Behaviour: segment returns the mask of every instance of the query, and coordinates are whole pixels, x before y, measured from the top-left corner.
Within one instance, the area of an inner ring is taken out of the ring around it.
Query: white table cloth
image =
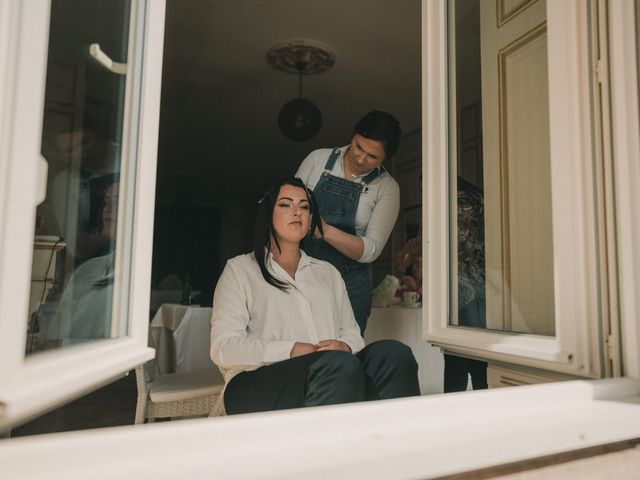
[[[191,305],[163,304],[153,318],[150,327],[149,343],[156,351],[156,359],[160,374],[179,373],[200,369],[211,369],[218,370],[211,360],[209,355],[210,341],[210,323],[212,312],[211,307],[202,307]]]
[[[421,394],[443,393],[444,359],[441,350],[428,344],[422,337],[422,308],[408,308],[400,306],[393,306],[386,308],[380,308],[374,307],[368,320],[364,337],[367,345],[375,341],[385,339],[394,339],[402,342],[411,348],[419,367],[418,374]]]

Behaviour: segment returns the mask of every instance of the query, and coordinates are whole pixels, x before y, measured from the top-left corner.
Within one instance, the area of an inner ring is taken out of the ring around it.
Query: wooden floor
[[[100,389],[39,417],[13,430],[11,437],[97,428],[134,424],[137,391],[134,371],[130,374]]]

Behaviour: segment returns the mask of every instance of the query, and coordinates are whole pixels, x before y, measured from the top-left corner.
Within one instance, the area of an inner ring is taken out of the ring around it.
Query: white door
[[[487,328],[522,333],[554,335],[553,239],[552,234],[549,135],[548,65],[545,4],[544,0],[511,2],[484,0],[480,2],[480,21],[482,86],[485,231]]]

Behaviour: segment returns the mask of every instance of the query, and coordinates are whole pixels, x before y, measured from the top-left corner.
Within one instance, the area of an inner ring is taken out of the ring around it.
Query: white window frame
[[[612,141],[614,164],[613,172],[615,187],[616,232],[618,261],[619,307],[621,322],[621,336],[623,367],[623,375],[640,378],[640,176],[640,119],[638,91],[639,80],[637,66],[639,52],[628,46],[636,44],[635,6],[633,0],[610,0],[608,4],[611,101],[612,131]]]
[[[114,315],[120,315],[120,322],[127,325],[125,336],[47,352],[25,357],[26,331],[36,199],[46,172],[41,171],[40,152],[48,47],[50,0],[0,0],[0,114],[0,286],[0,430],[4,430],[109,382],[152,357],[155,352],[147,346],[154,203],[165,4],[164,0],[132,0],[132,15],[139,19],[131,29],[127,89],[135,82],[141,82],[140,94],[126,100],[124,129],[136,128],[136,150],[128,153],[135,156],[135,172],[121,182],[127,216],[132,214],[132,231],[125,232],[130,253],[117,265],[129,279],[123,298],[129,300],[125,308],[113,308]],[[134,56],[143,56],[138,63]],[[124,131],[123,137],[132,132]]]
[[[426,173],[423,177],[423,236],[426,240],[424,269],[426,304],[423,321],[425,339],[450,351],[478,357],[587,377],[600,377],[602,368],[599,341],[599,276],[593,157],[591,145],[591,106],[588,27],[589,23],[586,1],[577,0],[549,1],[547,5],[550,129],[555,310],[556,326],[554,337],[490,331],[450,326],[449,297],[449,172],[447,12],[446,0],[423,2],[423,99],[428,108],[423,108],[423,168]]]

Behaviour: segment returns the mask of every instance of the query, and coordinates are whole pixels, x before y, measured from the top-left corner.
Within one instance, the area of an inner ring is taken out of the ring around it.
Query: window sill
[[[597,381],[579,381],[346,405],[207,419],[201,419],[5,440],[0,442],[0,462],[9,476],[27,479],[148,477],[157,479],[207,477],[262,478],[299,478],[305,475],[346,478],[430,478],[461,473],[628,440],[640,437],[640,382],[629,378]]]

